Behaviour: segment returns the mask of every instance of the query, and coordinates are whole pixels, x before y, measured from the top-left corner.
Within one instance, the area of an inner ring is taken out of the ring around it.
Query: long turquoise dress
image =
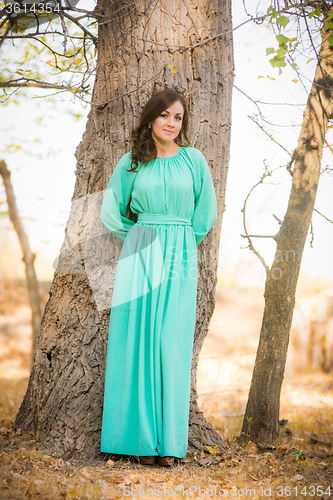
[[[106,226],[123,244],[118,263],[111,308],[106,366],[101,443],[101,452],[114,454],[148,456],[154,455],[184,457],[187,452],[191,365],[196,313],[197,281],[197,246],[216,222],[217,214],[216,196],[210,170],[202,153],[194,147],[181,147],[173,157],[158,157],[155,161],[139,166],[138,172],[127,172],[131,162],[131,153],[125,154],[115,168],[104,196],[101,211],[101,219]],[[137,224],[127,218],[127,206],[131,196],[131,212],[138,214]]]

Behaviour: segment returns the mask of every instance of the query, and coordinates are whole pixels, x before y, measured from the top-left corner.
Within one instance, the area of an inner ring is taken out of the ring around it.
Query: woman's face
[[[172,104],[164,111],[151,123],[152,127],[152,136],[155,141],[162,144],[166,144],[175,140],[181,130],[184,113],[184,109],[180,101],[176,101]]]

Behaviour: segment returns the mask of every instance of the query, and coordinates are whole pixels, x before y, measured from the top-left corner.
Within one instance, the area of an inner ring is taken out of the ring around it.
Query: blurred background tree
[[[273,67],[278,67],[279,71],[289,63],[300,76],[295,57],[306,36],[317,61],[317,66],[303,117],[303,121],[298,143],[286,167],[292,178],[292,184],[287,211],[277,234],[272,237],[276,243],[276,253],[270,268],[251,242],[255,236],[250,236],[245,229],[250,249],[255,252],[263,264],[266,272],[265,296],[265,306],[257,354],[241,435],[241,441],[270,442],[279,436],[279,416],[280,396],[286,360],[295,301],[296,290],[302,258],[315,204],[317,190],[322,167],[322,159],[328,126],[333,115],[333,14],[331,3],[323,1],[310,1],[297,3],[286,1],[273,1],[263,19],[272,24],[277,32],[276,37],[278,48],[267,48],[266,55],[275,54],[270,61]],[[291,22],[296,23],[297,37],[289,38],[282,33]],[[261,182],[271,173],[265,172]],[[310,28],[310,19],[314,22]]]

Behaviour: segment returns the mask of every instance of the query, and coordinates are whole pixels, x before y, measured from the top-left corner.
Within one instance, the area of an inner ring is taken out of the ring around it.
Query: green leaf
[[[285,45],[290,39],[286,37],[283,35],[277,35],[276,38],[279,44],[281,45]]]
[[[330,35],[327,39],[328,43],[332,46],[333,46],[333,35]]]
[[[289,22],[289,19],[287,17],[283,16],[280,17],[276,19],[277,23],[284,27],[284,29]]]
[[[328,20],[333,19],[333,10],[331,10],[328,15],[327,18]]]
[[[266,56],[270,54],[275,52],[274,48],[267,48],[266,51]]]
[[[271,65],[274,67],[284,67],[286,66],[286,62],[285,62],[284,58],[280,58],[276,56],[274,58],[270,60]]]
[[[276,9],[271,6],[270,6],[267,11],[267,15],[271,15],[272,18],[276,18],[278,14],[276,10]]]
[[[294,69],[296,71],[297,70],[297,66],[296,63],[293,62],[291,65],[292,69]]]
[[[309,14],[309,18],[312,18],[314,15],[319,16],[321,15],[321,12],[319,8],[316,9],[312,12]]]
[[[284,57],[284,56],[286,52],[286,51],[285,47],[283,47],[279,48],[276,52],[278,57],[280,58]]]
[[[333,23],[331,22],[325,22],[325,28],[326,30],[330,30],[333,29]]]

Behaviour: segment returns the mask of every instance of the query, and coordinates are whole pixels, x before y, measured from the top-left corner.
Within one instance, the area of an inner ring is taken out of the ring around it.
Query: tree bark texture
[[[31,319],[32,329],[32,363],[33,363],[36,347],[37,338],[39,334],[42,315],[39,291],[38,288],[38,282],[34,266],[35,254],[31,251],[27,235],[22,225],[17,206],[13,186],[11,182],[11,174],[5,162],[2,160],[0,163],[0,174],[3,178],[8,206],[10,219],[12,222],[20,243],[23,255],[23,259],[25,266],[25,272],[27,281],[29,300],[32,315]]]
[[[291,192],[285,217],[278,233],[275,238],[277,246],[273,264],[267,275],[265,287],[265,305],[257,355],[241,434],[241,441],[270,442],[278,436],[279,409],[280,395],[284,372],[295,300],[295,294],[303,252],[314,208],[320,173],[323,148],[329,120],[333,111],[333,52],[326,38],[333,32],[322,30],[322,41],[315,76],[304,113],[302,127],[294,157],[295,161]]]
[[[218,202],[218,219],[213,229],[198,248],[198,289],[197,316],[192,374],[190,450],[198,449],[205,445],[223,445],[222,439],[205,420],[197,407],[195,385],[198,356],[214,309],[219,243],[226,183],[231,123],[231,98],[233,78],[233,56],[230,0],[176,2],[170,0],[131,2],[98,0],[97,10],[100,14],[97,70],[92,106],[83,138],[76,151],[76,182],[65,237],[42,323],[42,329],[27,392],[16,419],[16,426],[24,430],[33,430],[42,442],[42,450],[65,457],[91,457],[99,453],[107,342],[112,291],[121,244],[100,222],[100,209],[103,196],[112,172],[120,158],[131,149],[130,135],[133,127],[137,125],[141,110],[153,92],[167,88],[182,92],[189,104],[191,120],[189,134],[191,145],[200,149],[210,165]]]

